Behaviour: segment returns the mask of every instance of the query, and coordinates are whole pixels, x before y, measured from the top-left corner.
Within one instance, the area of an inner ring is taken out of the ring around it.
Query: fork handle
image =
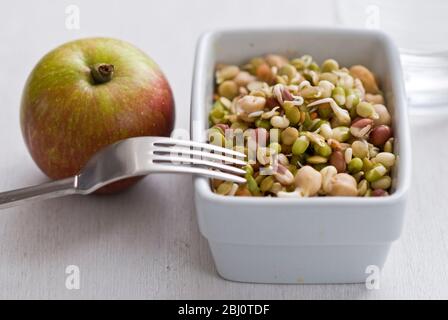
[[[42,200],[75,194],[77,193],[76,185],[77,185],[77,176],[33,186],[14,190],[0,193],[0,209],[3,209],[19,205],[33,201]]]

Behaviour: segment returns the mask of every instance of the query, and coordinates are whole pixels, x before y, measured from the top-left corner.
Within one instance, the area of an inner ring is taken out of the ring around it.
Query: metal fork
[[[138,137],[123,140],[104,148],[92,157],[78,175],[61,180],[54,181],[35,186],[0,193],[0,209],[16,206],[30,201],[41,200],[77,194],[84,195],[90,194],[102,187],[114,182],[127,178],[147,175],[151,173],[189,173],[239,183],[244,183],[245,179],[238,175],[243,175],[246,171],[233,165],[246,165],[244,154],[231,150],[204,143],[160,137]]]

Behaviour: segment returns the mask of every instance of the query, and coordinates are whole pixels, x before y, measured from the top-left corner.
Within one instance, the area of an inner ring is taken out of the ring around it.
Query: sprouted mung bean
[[[335,59],[325,60],[320,66],[308,55],[291,59],[278,55],[271,54],[264,57],[256,57],[243,66],[221,65],[216,66],[214,104],[209,115],[209,142],[243,152],[247,155],[249,164],[245,167],[247,183],[241,185],[216,180],[212,182],[212,189],[220,195],[298,197],[325,196],[384,196],[389,194],[392,183],[391,173],[397,158],[393,151],[394,138],[391,127],[391,117],[379,86],[372,72],[362,65],[354,65],[349,68],[341,67]]]

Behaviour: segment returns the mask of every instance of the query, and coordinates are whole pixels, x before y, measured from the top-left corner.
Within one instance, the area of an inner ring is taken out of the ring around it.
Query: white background
[[[412,116],[413,180],[405,227],[401,238],[393,247],[383,272],[380,290],[369,291],[362,285],[259,285],[228,282],[218,277],[206,242],[199,234],[193,206],[191,178],[187,176],[155,175],[147,178],[137,186],[122,194],[110,197],[75,197],[48,201],[0,211],[0,298],[234,298],[301,299],[330,298],[448,298],[448,196],[445,181],[448,177],[448,149],[444,140],[448,135],[447,117],[420,117]],[[173,88],[177,107],[176,127],[188,129],[191,82],[195,46],[198,36],[204,31],[222,27],[265,26],[333,25],[333,1],[205,1],[160,1],[49,1],[2,1],[0,8],[0,191],[46,181],[44,175],[37,169],[24,146],[19,125],[19,109],[21,93],[26,77],[40,57],[56,46],[71,39],[88,36],[110,36],[130,41],[151,55],[163,69]],[[78,265],[81,272],[81,290],[66,290],[65,285],[65,267],[72,264]],[[70,4],[78,4],[81,11],[80,30],[66,30],[65,25],[65,7]]]

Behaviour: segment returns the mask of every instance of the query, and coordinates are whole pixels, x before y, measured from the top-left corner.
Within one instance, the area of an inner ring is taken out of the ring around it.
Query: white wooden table
[[[444,181],[448,179],[448,149],[444,141],[448,134],[448,117],[412,118],[413,169],[413,184],[403,236],[393,247],[383,273],[380,290],[366,290],[365,285],[259,285],[227,282],[217,276],[206,241],[200,236],[194,210],[190,176],[153,175],[129,191],[113,197],[75,197],[48,201],[11,209],[0,212],[0,298],[192,298],[256,298],[279,299],[352,298],[359,299],[396,298],[448,298],[448,189]],[[46,179],[30,158],[22,140],[19,124],[19,110],[21,91],[28,74],[38,59],[50,49],[71,39],[97,35],[117,37],[130,41],[149,53],[162,67],[171,83],[175,94],[177,109],[176,128],[188,129],[189,107],[193,59],[196,40],[203,31],[221,27],[254,26],[329,25],[334,22],[331,1],[198,1],[53,1],[49,0],[31,1],[15,1],[1,2],[0,19],[0,191],[41,182]],[[65,9],[70,3],[80,7],[80,30],[70,30],[65,27]],[[79,265],[81,278],[80,290],[68,290],[65,285],[67,265]]]

